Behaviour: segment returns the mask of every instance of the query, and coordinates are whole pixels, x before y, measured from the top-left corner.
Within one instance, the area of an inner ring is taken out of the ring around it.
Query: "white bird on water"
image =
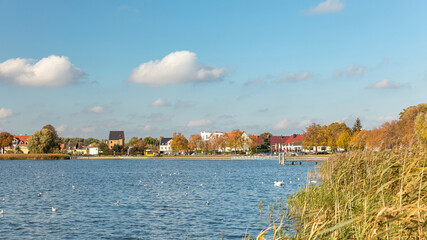
[[[1,202],[5,202],[6,201],[5,198],[2,198]]]
[[[75,186],[73,184],[72,189],[74,192],[75,190]]]
[[[142,184],[142,180],[139,180],[138,186],[140,186]]]
[[[55,212],[60,208],[56,208],[52,207],[52,211]]]
[[[42,195],[42,193],[40,192],[36,195],[39,197],[43,196]]]
[[[282,181],[275,181],[274,184],[274,186],[283,186],[284,184],[284,182]]]
[[[114,205],[119,206],[119,200],[116,200],[118,201],[114,203]]]
[[[4,214],[4,210],[2,209],[0,209],[0,215],[3,215]]]
[[[210,206],[208,205],[210,204],[208,200],[206,203],[206,206]]]

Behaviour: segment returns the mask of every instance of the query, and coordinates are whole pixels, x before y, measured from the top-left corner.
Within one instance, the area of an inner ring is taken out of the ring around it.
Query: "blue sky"
[[[363,127],[369,129],[396,118],[401,110],[409,106],[427,102],[427,18],[425,1],[359,1],[352,0],[272,1],[16,1],[0,0],[0,130],[18,134],[30,134],[47,124],[53,124],[58,130],[60,136],[108,138],[108,130],[125,130],[127,137],[171,136],[173,132],[182,132],[187,136],[204,131],[228,131],[238,128],[252,134],[268,132],[279,135],[301,133],[307,125],[313,122],[327,124],[337,120],[352,125],[356,117],[361,118]]]

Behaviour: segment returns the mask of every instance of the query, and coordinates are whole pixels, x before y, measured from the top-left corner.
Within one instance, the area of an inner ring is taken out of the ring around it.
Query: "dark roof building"
[[[173,139],[171,138],[161,138],[160,141],[160,145],[168,145],[168,142]]]
[[[109,140],[119,140],[123,139],[124,140],[125,138],[124,131],[110,131],[109,136]]]

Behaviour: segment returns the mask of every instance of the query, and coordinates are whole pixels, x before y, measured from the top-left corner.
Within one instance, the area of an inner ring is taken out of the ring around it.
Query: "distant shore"
[[[70,155],[66,154],[0,154],[0,160],[66,160],[70,159]]]

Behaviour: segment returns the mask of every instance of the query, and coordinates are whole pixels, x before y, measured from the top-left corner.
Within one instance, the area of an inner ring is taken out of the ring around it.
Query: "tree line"
[[[339,148],[347,150],[352,149],[356,150],[361,149],[375,149],[379,150],[390,149],[396,146],[407,144],[417,139],[421,139],[423,141],[427,140],[427,104],[423,103],[416,106],[411,106],[403,110],[399,115],[399,119],[385,123],[371,130],[362,129],[361,121],[358,118],[351,129],[344,123],[338,123],[334,122],[327,126],[314,123],[306,128],[304,135],[303,148],[315,148],[318,146],[328,146],[333,150]]]

